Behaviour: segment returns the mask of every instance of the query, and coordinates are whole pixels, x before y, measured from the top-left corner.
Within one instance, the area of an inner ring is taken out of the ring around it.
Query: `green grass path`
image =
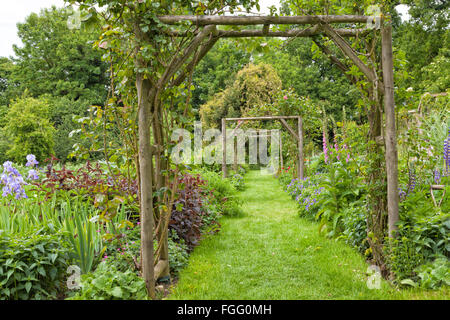
[[[219,234],[204,239],[191,255],[188,266],[180,274],[179,280],[168,299],[198,299],[202,300],[253,299],[263,300],[272,299],[360,299],[423,298],[421,294],[410,292],[396,292],[383,282],[381,290],[370,290],[367,286],[365,274],[368,266],[357,252],[343,243],[328,239],[318,234],[317,224],[298,217],[295,203],[273,177],[261,175],[258,171],[252,171],[246,177],[246,189],[241,195],[245,214],[241,217],[233,218],[224,217],[221,221],[222,229]]]

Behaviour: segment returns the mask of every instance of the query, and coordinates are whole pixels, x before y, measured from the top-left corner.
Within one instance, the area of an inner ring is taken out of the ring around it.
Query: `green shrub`
[[[10,159],[18,163],[22,163],[28,154],[34,154],[40,163],[53,154],[54,141],[53,138],[55,130],[49,120],[49,106],[46,100],[30,98],[20,98],[10,108],[6,117],[7,121],[3,131],[10,142],[9,149],[6,154]]]
[[[115,266],[106,262],[101,262],[95,272],[81,275],[81,290],[67,300],[147,300],[147,295],[145,281],[134,272],[130,270],[123,272],[119,271]]]
[[[367,228],[366,213],[361,206],[352,206],[345,209],[345,213],[343,217],[343,221],[344,229],[341,236],[347,244],[357,249],[360,253],[364,254],[369,247],[369,243],[367,241]]]
[[[415,270],[418,275],[420,279],[420,287],[427,289],[436,289],[444,285],[450,286],[450,263],[447,257],[439,257],[431,263],[425,264],[420,266]]]
[[[0,300],[26,300],[55,299],[63,293],[64,277],[69,263],[69,251],[64,242],[60,234],[49,235],[44,233],[46,229],[41,229],[31,233],[16,235],[2,235],[0,232]]]
[[[233,185],[235,189],[239,191],[243,191],[245,188],[245,184],[244,179],[242,175],[237,173],[238,174],[234,174],[230,179],[231,184]]]
[[[140,253],[140,236],[141,228],[138,226],[126,228],[120,238],[119,236],[108,241],[107,249],[103,258],[103,262],[106,262],[115,268],[120,272],[125,272],[128,270],[138,271],[136,267],[136,263],[139,263]],[[187,265],[189,256],[187,247],[184,243],[182,239],[179,238],[176,232],[172,231],[169,235],[168,240],[169,264],[172,275],[176,275],[183,268]],[[157,246],[157,243],[155,240],[154,244],[155,250]]]
[[[398,231],[399,237],[392,242],[389,247],[390,251],[387,255],[389,268],[394,272],[398,283],[429,287],[435,287],[445,283],[445,281],[436,281],[438,275],[443,273],[442,269],[446,268],[448,273],[450,269],[448,264],[443,265],[439,264],[441,257],[449,258],[450,254],[450,214],[442,210],[444,203],[441,209],[433,207],[428,191],[418,186],[415,193],[410,193],[400,205],[400,221],[398,224]],[[438,269],[442,271],[435,271]]]
[[[182,241],[178,241],[181,239],[176,239],[176,234],[174,234],[169,237],[168,242],[169,260],[170,270],[172,275],[176,275],[184,268],[188,265],[188,261],[189,257],[188,250],[187,246]]]
[[[237,194],[237,190],[230,181],[229,179],[223,179],[221,173],[203,170],[197,170],[193,173],[199,173],[208,183],[203,187],[212,194],[212,201],[223,215],[232,216],[237,216],[242,214],[242,210],[240,206],[241,202]]]

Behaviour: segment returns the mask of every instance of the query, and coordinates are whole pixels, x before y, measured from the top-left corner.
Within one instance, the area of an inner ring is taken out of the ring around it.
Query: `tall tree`
[[[17,24],[18,34],[23,44],[22,48],[14,44],[15,59],[13,59],[17,66],[14,70],[13,76],[19,84],[22,91],[28,89],[29,93],[36,97],[46,93],[54,96],[63,96],[76,100],[81,98],[87,100],[92,104],[103,104],[106,97],[106,87],[108,83],[107,65],[101,59],[101,52],[93,48],[92,43],[99,35],[99,31],[88,29],[84,25],[79,29],[69,30],[67,23],[70,12],[65,9],[59,9],[53,7],[49,9],[44,9],[39,14],[33,13],[26,18],[25,22]]]

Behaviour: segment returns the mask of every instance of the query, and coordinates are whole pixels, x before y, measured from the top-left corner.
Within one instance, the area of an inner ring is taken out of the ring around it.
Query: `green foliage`
[[[247,66],[238,72],[233,83],[222,92],[215,94],[212,99],[200,107],[200,113],[202,121],[206,127],[213,128],[220,127],[221,119],[225,117],[238,117],[248,115],[250,110],[259,108],[265,104],[272,103],[276,94],[281,88],[281,80],[271,65],[261,63],[257,65],[251,64]]]
[[[14,102],[6,115],[7,123],[3,129],[3,132],[10,141],[9,148],[7,152],[7,157],[18,163],[22,162],[28,154],[34,154],[40,163],[53,154],[54,140],[53,141],[54,129],[49,120],[49,105],[46,100],[24,97]]]
[[[412,77],[405,83],[405,87],[429,91],[436,93],[444,91],[448,88],[448,73],[445,68],[448,64],[448,44],[450,33],[448,30],[449,18],[448,13],[449,3],[440,1],[407,0],[403,1],[410,6],[409,13],[412,19],[399,24],[394,30],[394,44],[405,52],[407,61],[406,70]]]
[[[29,233],[9,235],[4,235],[0,230],[0,300],[30,300],[55,299],[63,292],[64,278],[69,259],[69,251],[62,240],[62,234],[46,234],[45,229],[36,229]]]
[[[195,87],[192,98],[192,102],[194,106],[198,107],[205,104],[216,94],[221,90],[234,81],[237,72],[242,69],[245,65],[249,63],[250,54],[236,47],[234,42],[223,38],[219,43],[217,43],[209,53],[203,58],[195,69],[193,77],[193,83]]]
[[[12,76],[20,85],[21,91],[28,90],[35,98],[45,93],[58,97],[64,96],[71,100],[86,99],[92,104],[104,103],[106,96],[105,86],[108,84],[107,67],[101,60],[101,53],[95,50],[90,43],[98,37],[99,32],[94,29],[88,29],[84,26],[80,29],[69,30],[67,23],[71,11],[54,8],[44,9],[38,14],[34,13],[27,17],[24,23],[18,23],[18,36],[22,41],[23,47],[14,46],[16,67]]]
[[[232,175],[230,179],[231,183],[234,187],[235,189],[239,191],[243,191],[245,188],[245,184],[243,176],[237,173],[233,175]]]
[[[207,191],[211,192],[213,196],[213,204],[215,204],[220,212],[224,215],[231,216],[237,216],[241,214],[242,210],[240,206],[242,201],[239,199],[236,188],[232,184],[229,179],[230,178],[224,179],[220,173],[203,170],[197,170],[199,171],[194,173],[200,173],[203,179],[204,179],[208,182],[204,187]]]
[[[81,290],[72,297],[68,298],[68,300],[147,300],[147,294],[144,280],[138,276],[135,272],[128,270],[124,272],[118,271],[114,266],[109,264],[106,262],[101,262],[94,273],[89,273],[81,276]]]
[[[70,133],[79,128],[79,124],[73,121],[73,118],[78,116],[82,117],[88,114],[88,108],[90,105],[90,101],[82,99],[73,100],[66,96],[61,97],[48,97],[50,109],[50,121],[55,128],[54,141],[55,142],[54,149],[54,154],[56,158],[60,159],[61,162],[65,163],[75,144],[79,143],[79,144],[83,145],[82,139],[77,135],[72,134]]]
[[[422,265],[416,269],[417,274],[420,279],[420,287],[427,289],[437,289],[443,285],[450,286],[450,263],[447,257],[441,257],[430,263]]]
[[[404,284],[417,285],[428,287],[427,281],[431,281],[431,274],[437,273],[441,275],[442,271],[434,271],[433,261],[442,257],[448,258],[450,254],[450,216],[448,212],[434,207],[430,198],[427,190],[421,190],[417,187],[416,192],[409,194],[401,204],[400,209],[400,221],[398,225],[398,238],[394,240],[389,246],[388,261],[389,266],[396,276],[398,282]],[[446,267],[449,273],[448,265],[442,265],[437,262],[438,265],[434,266],[438,269]],[[435,289],[439,280],[431,286]],[[427,279],[423,284],[422,281],[426,278]],[[447,198],[444,205],[448,200]]]
[[[189,257],[188,250],[187,246],[181,241],[177,238],[176,234],[172,234],[168,240],[169,262],[170,270],[173,275],[178,275],[180,271],[188,265],[188,261]]]
[[[95,263],[98,263],[105,248],[102,247],[102,242],[98,227],[91,220],[83,221],[79,215],[77,215],[71,220],[66,220],[66,226],[68,233],[68,238],[75,252],[76,261],[80,268],[82,273],[88,273],[95,267]]]
[[[334,67],[327,57],[319,52],[317,53],[312,49],[317,48],[312,39],[304,38],[300,38],[282,42],[277,39],[269,40],[268,44],[270,51],[261,56],[256,57],[256,62],[263,62],[272,65],[279,75],[282,81],[284,89],[293,91],[297,95],[303,97],[308,97],[315,104],[319,101],[328,101],[327,112],[333,114],[337,118],[341,118],[342,106],[348,107],[348,114],[354,119],[358,119],[360,115],[359,111],[355,108],[359,94],[341,71]]]
[[[0,106],[4,105],[8,105],[12,95],[15,89],[15,84],[12,78],[12,74],[15,67],[12,61],[8,58],[0,57]],[[2,125],[0,122],[0,128]],[[1,112],[0,115],[1,117]]]

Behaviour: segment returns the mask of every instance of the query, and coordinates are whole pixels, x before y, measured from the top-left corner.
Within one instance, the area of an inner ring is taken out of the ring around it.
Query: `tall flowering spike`
[[[39,163],[36,159],[36,157],[32,154],[30,154],[26,156],[27,161],[26,166],[31,167],[37,166]]]
[[[416,185],[416,177],[415,173],[414,173],[410,171],[409,176],[409,183],[408,194],[410,194],[414,192]]]
[[[325,163],[328,163],[329,157],[328,152],[328,148],[326,139],[325,130],[323,133],[323,150],[325,157]]]
[[[436,169],[434,172],[434,178],[435,184],[439,185],[441,182],[441,174],[439,169]]]
[[[337,159],[340,160],[339,149],[336,137],[336,134],[334,137],[334,147],[337,155]]]
[[[448,136],[444,142],[444,147],[443,154],[445,166],[445,174],[447,177],[450,173],[450,126],[449,129]]]

